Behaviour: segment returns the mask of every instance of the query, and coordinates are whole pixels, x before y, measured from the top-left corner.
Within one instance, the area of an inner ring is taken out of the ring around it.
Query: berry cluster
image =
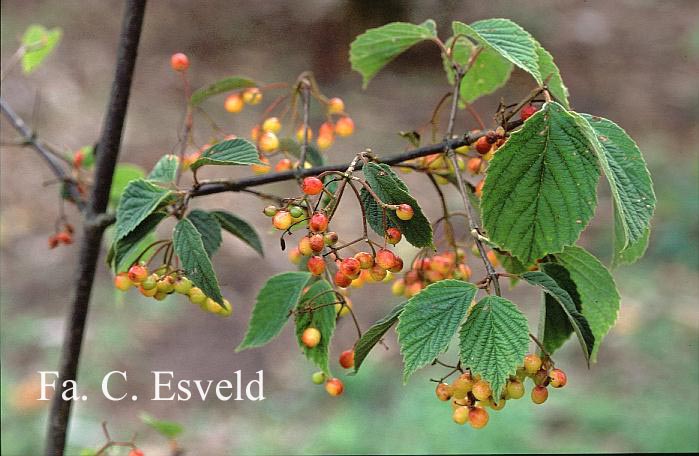
[[[52,235],[48,239],[48,244],[50,249],[53,249],[62,244],[65,245],[69,245],[73,243],[73,234],[74,230],[71,224],[66,223],[63,228],[63,230],[59,231]]]
[[[157,300],[163,300],[169,295],[175,293],[186,295],[193,304],[199,305],[202,310],[226,317],[232,314],[232,306],[228,300],[223,299],[224,307],[208,296],[199,288],[194,286],[190,279],[176,271],[171,271],[168,267],[163,266],[150,273],[146,264],[141,262],[130,267],[128,271],[117,274],[114,279],[114,284],[116,288],[124,292],[136,286],[143,296],[152,297]]]
[[[436,396],[442,401],[451,401],[453,421],[461,425],[468,423],[474,428],[479,429],[487,425],[489,418],[487,409],[502,410],[508,400],[522,399],[526,392],[524,382],[527,377],[531,378],[534,384],[531,393],[531,399],[534,404],[543,404],[548,396],[547,386],[558,388],[565,386],[567,379],[566,375],[562,370],[554,368],[550,360],[542,360],[537,354],[530,354],[525,357],[523,366],[518,369],[516,375],[509,379],[499,399],[495,400],[489,383],[478,376],[474,376],[468,371],[463,373],[450,384],[441,382],[436,387]]]
[[[411,270],[405,273],[403,278],[397,279],[392,283],[392,293],[397,296],[411,297],[418,293],[424,288],[430,284],[441,280],[448,279],[469,280],[472,272],[470,267],[466,263],[466,254],[461,248],[457,248],[456,251],[449,251],[436,254],[432,256],[426,256],[418,255],[413,262]]]

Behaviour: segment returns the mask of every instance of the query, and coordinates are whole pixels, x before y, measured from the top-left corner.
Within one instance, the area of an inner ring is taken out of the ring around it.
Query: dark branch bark
[[[98,146],[93,189],[84,216],[84,225],[75,293],[66,329],[59,368],[59,377],[49,416],[46,454],[50,456],[62,455],[64,452],[72,402],[62,400],[63,385],[66,380],[76,380],[77,372],[91,292],[100,251],[101,242],[105,224],[100,222],[104,217],[108,202],[113,175],[119,152],[135,63],[145,10],[146,0],[127,0],[119,42],[115,76]]]

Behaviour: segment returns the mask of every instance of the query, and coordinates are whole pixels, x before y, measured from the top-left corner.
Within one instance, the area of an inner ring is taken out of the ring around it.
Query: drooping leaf
[[[167,215],[164,211],[157,211],[147,216],[137,227],[124,237],[113,243],[110,252],[111,258],[109,261],[113,266],[115,272],[122,272],[127,270],[139,255],[152,241],[151,235],[157,226]]]
[[[407,192],[407,188],[400,178],[391,170],[389,166],[384,164],[368,163],[362,169],[367,181],[373,190],[384,203],[393,205],[402,204],[408,204],[414,209],[414,215],[411,220],[406,221],[399,219],[393,210],[387,210],[387,216],[400,230],[407,241],[416,247],[427,247],[432,245],[432,228],[430,222],[424,215],[417,201]]]
[[[175,180],[179,163],[179,159],[176,155],[168,154],[162,157],[156,164],[150,173],[147,178],[148,180],[167,184],[172,182]]]
[[[240,345],[236,348],[237,352],[246,349],[261,346],[267,343],[277,336],[288,319],[292,310],[296,307],[304,289],[311,277],[310,272],[285,272],[274,276],[269,279],[258,294],[246,334]]]
[[[399,322],[396,330],[398,334],[400,349],[404,359],[404,382],[407,382],[410,375],[420,368],[429,364],[438,356],[447,349],[448,345],[466,314],[477,291],[475,285],[458,280],[446,279],[432,284],[409,299],[399,317]]]
[[[565,313],[572,328],[575,331],[588,364],[594,347],[595,340],[588,323],[585,317],[579,312],[575,302],[566,289],[559,285],[555,277],[561,277],[561,280],[566,280],[570,281],[568,273],[563,266],[552,263],[541,265],[541,271],[532,271],[521,274],[521,278],[533,285],[541,287],[545,293],[552,297],[558,302]]]
[[[402,22],[393,22],[377,28],[370,29],[360,35],[350,44],[350,61],[353,69],[363,75],[363,87],[365,88],[378,71],[400,54],[419,42],[436,37],[436,30],[434,22],[430,20],[420,25]]]
[[[621,247],[626,239],[623,229],[622,223],[619,219],[620,215],[619,211],[615,208],[614,212],[615,218],[614,227],[613,250],[614,252],[612,262],[612,267],[616,267],[625,264],[631,264],[635,262],[639,259],[644,256],[648,246],[650,235],[650,227],[648,227],[642,237],[637,242],[630,242],[625,249]]]
[[[206,99],[218,94],[248,88],[256,87],[259,85],[254,81],[246,77],[232,76],[218,81],[208,86],[195,90],[190,99],[190,104],[193,106],[197,106],[202,103]]]
[[[527,352],[529,343],[529,330],[526,318],[513,303],[499,296],[487,296],[472,307],[466,320],[460,329],[460,357],[462,365],[469,368],[474,375],[479,375],[490,384],[494,397],[499,399],[502,390],[510,376],[515,374],[517,368],[523,364],[523,359]]]
[[[656,201],[651,178],[639,148],[623,129],[610,120],[581,113],[581,123],[584,122],[589,136],[597,154],[602,168],[609,183],[614,200],[615,220],[619,228],[615,241],[615,257],[630,245],[643,244],[643,238],[647,236]],[[644,250],[637,247],[636,250]]]
[[[244,220],[228,212],[219,210],[210,212],[210,214],[216,217],[221,227],[222,228],[240,239],[251,247],[262,256],[264,255],[262,243],[254,227]]]
[[[168,200],[172,193],[168,190],[157,186],[149,182],[142,179],[138,179],[130,182],[124,191],[117,208],[115,227],[116,225],[115,241],[122,239],[140,224],[163,203]]]
[[[200,209],[193,209],[187,216],[200,234],[207,254],[210,258],[215,253],[222,243],[221,228],[217,218],[212,214]]]
[[[569,109],[568,90],[561,79],[560,71],[554,62],[552,55],[535,40],[539,68],[543,81],[548,80],[547,86],[549,91],[558,102],[567,109]]]
[[[379,235],[383,237],[385,234],[385,230],[392,227],[397,227],[392,218],[388,216],[388,210],[385,217],[384,215],[384,211],[379,205],[374,198],[366,189],[362,188],[360,192],[360,199],[366,215],[369,226]]]
[[[514,133],[496,153],[489,166],[481,201],[482,220],[489,238],[504,250],[510,252],[523,263],[530,264],[548,254],[562,251],[564,247],[574,243],[593,215],[596,204],[596,188],[599,177],[595,154],[573,116],[557,103],[551,101],[527,120],[522,129]]]
[[[22,38],[22,44],[24,51],[21,59],[23,72],[29,74],[38,68],[41,64],[53,51],[59,42],[62,36],[62,31],[59,27],[48,30],[41,25],[33,24],[28,27]]]
[[[169,439],[174,439],[180,435],[184,430],[183,426],[178,423],[170,421],[158,420],[144,412],[141,412],[139,416],[142,422],[150,427],[163,436]]]
[[[260,164],[259,156],[255,145],[249,141],[241,138],[237,138],[230,140],[226,140],[218,143],[205,150],[197,160],[189,166],[193,171],[204,165],[245,165]]]
[[[120,199],[126,188],[132,181],[143,178],[145,175],[145,171],[139,166],[127,163],[118,163],[116,166],[112,181],[112,184],[110,190],[110,204],[117,206],[120,200]]]
[[[201,235],[194,225],[187,217],[178,222],[174,229],[173,240],[175,252],[180,260],[182,268],[189,279],[209,297],[221,305],[225,307],[217,278],[210,260],[205,248]]]
[[[318,366],[328,377],[332,377],[329,365],[329,349],[331,340],[336,324],[336,315],[334,303],[337,299],[329,282],[321,280],[312,285],[303,296],[297,307],[296,322],[296,335],[298,343],[307,358]],[[321,337],[319,344],[313,348],[306,347],[300,340],[305,328],[314,327],[320,331]],[[311,308],[316,309],[311,312],[307,311]]]
[[[358,371],[368,354],[373,348],[383,337],[393,324],[395,324],[399,316],[406,306],[406,301],[394,307],[389,314],[376,322],[369,328],[355,344],[354,349],[355,354],[354,359],[354,374]]]
[[[620,298],[613,278],[609,272],[599,260],[582,248],[577,246],[565,247],[563,252],[554,255],[555,262],[563,266],[569,272],[571,280],[575,283],[582,305],[582,315],[587,319],[595,339],[595,344],[591,358],[595,362],[599,348],[604,337],[611,328],[615,324],[619,309]]]

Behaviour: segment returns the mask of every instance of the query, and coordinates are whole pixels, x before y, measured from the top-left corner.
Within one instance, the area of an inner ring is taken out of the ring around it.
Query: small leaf
[[[246,334],[240,345],[236,349],[236,353],[245,349],[261,346],[267,343],[277,336],[288,319],[292,310],[297,304],[307,283],[311,277],[310,272],[286,272],[271,277],[263,287],[258,294]]]
[[[225,307],[218,282],[212,265],[205,249],[201,235],[192,222],[188,219],[184,218],[177,223],[174,230],[173,241],[175,252],[180,260],[186,276],[209,297],[221,305]]]
[[[560,286],[558,282],[554,277],[561,277],[564,281],[566,276],[570,283],[568,272],[562,266],[555,264],[541,264],[541,271],[534,271],[521,274],[521,278],[525,280],[532,285],[539,286],[550,296],[558,302],[568,318],[569,322],[577,336],[586,359],[589,364],[591,354],[593,350],[595,340],[588,323],[584,316],[580,313],[574,301],[566,289]]]
[[[362,336],[354,345],[354,373],[356,373],[369,353],[373,348],[383,337],[393,324],[397,321],[399,316],[405,308],[405,302],[394,307],[388,315],[374,323]]]
[[[138,415],[142,422],[150,427],[163,436],[169,439],[174,439],[180,435],[184,430],[183,426],[178,423],[169,421],[158,420],[144,412],[142,412]]]
[[[156,164],[150,173],[147,178],[148,180],[167,184],[173,182],[176,177],[179,164],[179,159],[176,155],[168,154],[162,157]]]
[[[251,247],[262,256],[264,256],[262,244],[260,239],[254,227],[244,220],[226,211],[212,211],[211,214],[217,218],[219,223],[222,228],[240,239]]]
[[[596,189],[599,178],[599,172],[595,155],[585,135],[578,126],[576,119],[559,104],[551,101],[527,120],[522,129],[514,133],[497,152],[489,165],[481,201],[482,220],[490,240],[519,259],[523,264],[530,264],[547,254],[559,252],[566,246],[574,243],[593,215],[596,204]]]
[[[249,141],[241,138],[235,138],[235,139],[223,141],[207,149],[195,162],[191,164],[190,169],[195,170],[204,165],[243,165],[260,164],[259,156],[255,145]]]
[[[451,279],[447,279],[432,284],[409,299],[399,317],[399,322],[396,330],[398,334],[401,349],[404,359],[404,382],[407,382],[410,375],[420,368],[429,364],[439,355],[447,349],[448,345],[466,314],[477,291],[476,287],[471,283]]]
[[[259,85],[254,81],[245,77],[233,76],[218,81],[208,86],[196,90],[192,95],[190,99],[190,105],[197,106],[202,103],[206,99],[218,94],[247,88],[257,87]]]
[[[297,307],[296,322],[296,335],[298,343],[307,358],[318,366],[328,377],[332,376],[328,361],[330,343],[336,324],[336,313],[334,304],[337,300],[330,283],[325,280],[320,280],[312,285],[303,296]],[[321,337],[319,344],[313,348],[306,347],[300,340],[305,328],[314,327],[320,331]],[[311,312],[307,312],[308,308],[316,308]]]
[[[400,54],[419,42],[437,37],[433,21],[427,21],[420,25],[402,22],[390,23],[380,27],[370,29],[360,35],[350,44],[350,61],[353,69],[363,75],[363,87],[366,88],[370,80],[387,64]]]
[[[555,64],[552,55],[537,42],[534,39],[536,46],[536,51],[538,59],[538,64],[541,75],[544,81],[548,80],[547,86],[549,91],[558,102],[567,109],[570,109],[568,98],[568,90],[562,80],[559,69]]]
[[[565,247],[563,252],[554,255],[555,262],[566,268],[570,275],[570,279],[575,283],[582,305],[582,315],[587,319],[595,339],[595,344],[591,358],[594,362],[603,338],[615,323],[619,311],[620,299],[613,277],[600,261],[581,247],[575,246]]]
[[[410,220],[406,221],[399,219],[393,210],[387,210],[387,216],[394,225],[398,227],[407,241],[416,247],[429,247],[433,244],[431,223],[424,215],[417,201],[408,193],[407,188],[400,178],[391,170],[389,166],[384,164],[368,163],[362,169],[367,181],[373,190],[384,203],[393,205],[408,204],[414,209],[414,215]],[[379,233],[383,237],[383,232]]]
[[[137,179],[129,183],[124,192],[120,200],[116,213],[116,226],[115,241],[122,239],[133,230],[171,196],[171,192],[142,179]]]
[[[152,241],[151,235],[157,226],[167,215],[165,212],[157,211],[149,215],[133,230],[125,236],[112,244],[112,252],[113,256],[111,261],[114,266],[114,270],[116,273],[125,271],[130,267],[138,256]]]
[[[132,181],[144,178],[146,172],[139,166],[127,163],[121,163],[116,165],[115,171],[113,177],[110,192],[110,204],[114,205],[118,205],[120,199],[126,188]]]
[[[515,374],[517,368],[523,364],[523,359],[527,352],[529,343],[529,333],[527,319],[513,303],[499,296],[487,296],[473,306],[467,318],[460,331],[460,358],[463,365],[469,368],[474,375],[479,375],[490,383],[494,398],[500,398],[501,392],[509,377]]]
[[[28,27],[22,38],[22,44],[24,51],[22,58],[22,68],[24,73],[28,74],[37,69],[40,65],[53,51],[59,42],[62,36],[62,31],[59,27],[48,30],[41,25],[33,24]]]
[[[215,253],[222,243],[221,228],[217,218],[213,215],[205,211],[199,209],[195,209],[190,211],[187,217],[192,223],[200,234],[207,254],[210,258]]]

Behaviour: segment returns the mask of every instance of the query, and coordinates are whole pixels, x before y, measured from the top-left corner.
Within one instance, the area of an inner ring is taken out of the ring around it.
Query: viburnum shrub
[[[291,83],[266,83],[235,75],[189,93],[190,59],[176,53],[171,65],[183,80],[188,104],[180,153],[162,157],[147,176],[130,179],[120,195],[108,261],[116,275],[115,286],[122,291],[136,286],[145,295],[160,299],[179,293],[209,312],[228,316],[232,306],[223,298],[211,260],[223,241],[221,231],[229,232],[262,254],[262,244],[253,226],[231,211],[192,209],[191,201],[213,193],[247,191],[261,197],[260,210],[269,218],[293,267],[268,279],[257,296],[247,330],[237,351],[263,346],[279,335],[287,321],[293,321],[297,343],[306,357],[321,370],[311,378],[333,396],[341,395],[346,387],[332,372],[329,352],[336,326],[349,319],[356,328],[356,339],[340,342],[339,366],[358,372],[375,344],[395,325],[404,365],[403,381],[424,366],[443,371],[435,377],[437,399],[451,402],[453,421],[482,429],[489,421],[489,414],[526,395],[529,382],[532,403],[546,402],[550,388],[566,386],[567,375],[555,365],[553,355],[574,333],[587,365],[595,360],[603,338],[616,321],[620,297],[607,266],[576,243],[595,212],[599,179],[603,174],[611,187],[614,215],[612,266],[633,263],[647,248],[655,198],[649,173],[636,143],[613,121],[573,110],[560,73],[550,53],[524,29],[508,19],[487,19],[468,24],[454,21],[449,39],[439,39],[432,19],[421,24],[391,23],[365,32],[356,38],[350,48],[351,67],[362,75],[364,86],[392,59],[421,41],[434,43],[451,89],[425,112],[427,126],[402,135],[414,149],[391,157],[367,149],[356,154],[350,163],[329,166],[330,149],[356,130],[343,99],[326,96],[308,71]],[[219,96],[227,115],[253,115],[257,123],[251,132],[216,132],[206,139],[194,137],[195,116],[206,100]],[[362,308],[381,306],[384,299],[351,304],[351,288],[384,284],[403,301],[363,332]],[[494,106],[486,123],[470,104],[504,86],[515,68],[531,76],[531,91],[519,100],[505,100]],[[501,279],[541,288],[543,300],[534,335],[519,306],[502,296]],[[249,166],[254,176],[237,180],[203,180],[210,166]],[[356,199],[361,226],[355,231],[335,219],[343,199]],[[432,195],[422,192],[419,203],[396,171],[418,173],[436,190]],[[285,196],[249,190],[253,186],[296,179],[297,190]],[[155,230],[168,217],[177,222],[171,236],[153,240]],[[86,185],[87,155],[72,159],[80,185]],[[403,260],[394,247],[404,241],[419,249],[415,257]],[[458,110],[467,108],[476,129],[459,130]],[[456,336],[459,356],[453,361],[441,359]],[[421,208],[426,204],[441,209],[441,216],[430,222]],[[458,208],[448,204],[448,191],[460,194]],[[192,186],[181,185],[181,174],[191,172]],[[466,236],[457,236],[455,226],[466,224]],[[322,119],[311,119],[311,109],[323,111]],[[421,144],[429,136],[435,144]]]

